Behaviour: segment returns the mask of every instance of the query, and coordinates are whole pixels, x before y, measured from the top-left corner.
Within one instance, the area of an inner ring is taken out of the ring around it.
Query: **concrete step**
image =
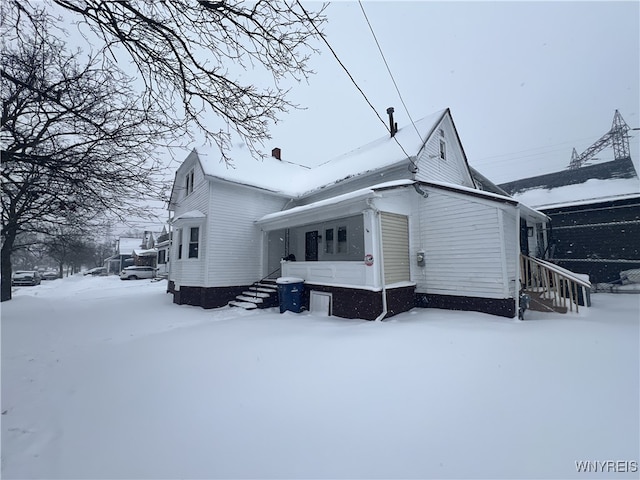
[[[243,290],[242,295],[247,296],[261,298],[268,298],[271,296],[270,293],[261,292],[256,290],[252,290],[254,291],[244,291]]]
[[[267,289],[274,291],[277,291],[277,286],[274,282],[273,284],[269,283],[259,283],[254,285],[254,287],[255,287]]]
[[[248,296],[242,295],[238,295],[237,297],[236,295],[236,300],[243,302],[249,302],[253,303],[258,304],[263,302],[263,299],[258,297]]]
[[[249,290],[257,292],[267,293],[268,294],[277,293],[277,289],[273,288],[261,287],[250,287]]]
[[[248,310],[252,310],[257,308],[257,306],[255,303],[249,302],[236,301],[234,300],[235,301],[230,301],[228,305],[234,307],[239,307]]]

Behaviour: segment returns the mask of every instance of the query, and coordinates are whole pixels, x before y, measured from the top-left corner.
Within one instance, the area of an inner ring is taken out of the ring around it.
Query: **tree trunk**
[[[9,231],[6,233],[0,254],[0,260],[1,264],[0,271],[0,302],[11,300],[12,296],[11,286],[12,288],[12,273],[11,256],[16,236],[15,232]]]

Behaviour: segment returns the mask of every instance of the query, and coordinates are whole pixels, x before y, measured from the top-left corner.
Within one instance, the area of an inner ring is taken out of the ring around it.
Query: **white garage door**
[[[403,215],[387,213],[381,213],[382,238],[384,265],[385,283],[388,284],[410,280],[409,250],[409,240],[408,217]]]

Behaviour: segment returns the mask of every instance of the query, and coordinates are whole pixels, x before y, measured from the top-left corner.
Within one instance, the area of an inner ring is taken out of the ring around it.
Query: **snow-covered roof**
[[[120,255],[128,255],[132,253],[136,249],[140,249],[143,242],[141,238],[120,237],[118,243],[118,251]]]
[[[422,185],[437,188],[442,188],[451,191],[456,191],[463,194],[469,194],[490,200],[504,202],[515,206],[517,203],[526,215],[539,219],[547,219],[546,215],[521,203],[519,203],[510,197],[489,192],[474,189],[454,184],[443,182],[422,182],[406,179],[402,179],[378,184],[308,204],[281,211],[268,214],[262,217],[255,222],[261,224],[315,210],[343,203],[349,201],[354,201],[363,199],[375,195],[376,191],[399,187],[404,187],[414,185]]]
[[[178,220],[187,219],[204,218],[206,215],[202,212],[198,210],[192,210],[187,212],[186,212],[172,219],[173,223],[174,222]]]
[[[528,190],[512,195],[517,200],[537,208],[555,208],[564,206],[593,203],[612,200],[640,195],[640,179],[636,178],[614,179],[590,179],[583,183],[558,187],[550,189],[541,188]]]
[[[415,122],[415,128],[411,125],[400,128],[393,139],[388,135],[317,166],[311,168],[270,157],[259,160],[252,158],[247,146],[236,146],[229,154],[236,161],[232,167],[222,162],[220,152],[215,148],[200,148],[196,150],[205,175],[268,190],[291,197],[299,198],[319,189],[352,177],[358,176],[408,160],[406,153],[412,157],[417,155],[426,139],[440,121],[447,110],[441,110]],[[283,157],[287,150],[283,149]]]
[[[154,249],[134,249],[134,251],[133,251],[136,256],[141,257],[153,256],[157,255],[157,249],[153,248]]]
[[[397,181],[386,182],[369,187],[364,188],[301,206],[294,207],[290,209],[272,213],[265,215],[255,222],[259,224],[277,219],[299,214],[303,212],[311,211],[320,208],[338,204],[351,200],[358,200],[374,194],[375,190],[400,186],[410,185],[416,182],[410,180],[395,180]]]

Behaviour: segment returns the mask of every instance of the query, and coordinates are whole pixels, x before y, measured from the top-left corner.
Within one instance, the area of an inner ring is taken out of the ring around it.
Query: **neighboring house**
[[[150,248],[146,249],[134,249],[132,253],[133,265],[138,266],[145,266],[156,267],[157,265],[158,250],[155,248]]]
[[[166,228],[163,228],[162,233],[158,236],[156,245],[157,253],[157,266],[158,270],[157,275],[163,277],[167,277],[169,273],[169,260],[170,254],[171,236],[169,232],[167,232]]]
[[[576,272],[588,274],[592,283],[619,281],[621,271],[640,268],[640,186],[640,182],[631,157],[619,159],[505,183],[499,186],[518,200],[533,206],[552,218],[552,240],[549,247],[548,257],[555,263]]]
[[[107,274],[119,274],[126,267],[134,264],[133,254],[134,250],[143,250],[144,248],[143,240],[140,238],[120,237],[116,242],[116,253],[104,261],[104,265],[107,269]]]
[[[204,149],[192,150],[176,172],[169,209],[172,213],[173,238],[168,290],[173,294],[174,302],[211,308],[226,305],[256,282],[267,277],[291,276],[305,279],[305,305],[341,317],[371,319],[382,318],[419,306],[478,311],[509,317],[517,316],[521,271],[521,251],[544,250],[547,216],[505,195],[488,180],[470,169],[449,110],[443,110],[399,130],[394,129],[394,139],[387,136],[312,169],[285,161],[279,148],[261,162],[252,159],[247,149],[239,147],[230,152],[237,163],[231,168],[220,162],[220,152]]]

